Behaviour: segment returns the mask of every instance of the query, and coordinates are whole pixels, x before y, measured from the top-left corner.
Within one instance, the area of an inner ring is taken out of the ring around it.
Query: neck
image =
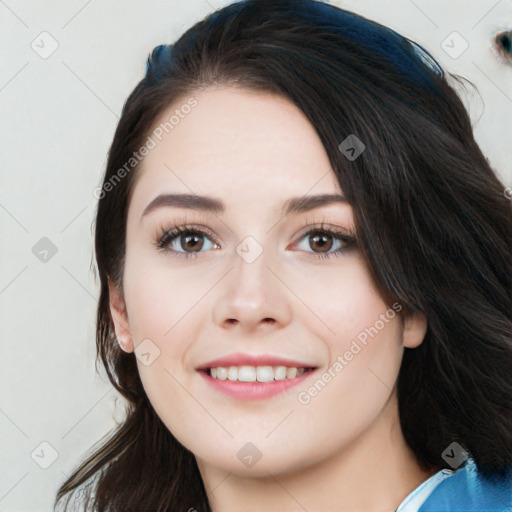
[[[258,512],[262,510],[269,512],[297,512],[321,510],[325,512],[394,512],[403,500],[419,485],[439,470],[423,471],[416,461],[412,452],[406,444],[399,424],[396,400],[390,400],[381,414],[371,426],[349,445],[335,452],[328,458],[300,470],[274,474],[267,472],[268,476],[255,478],[235,474],[207,464],[203,461],[197,461],[213,512]]]

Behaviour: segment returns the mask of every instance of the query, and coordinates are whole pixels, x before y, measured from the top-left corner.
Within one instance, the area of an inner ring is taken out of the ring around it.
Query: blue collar
[[[506,476],[502,478],[484,478],[477,468],[473,459],[469,458],[464,466],[438,484],[420,507],[417,512],[512,512],[512,465],[508,470]]]

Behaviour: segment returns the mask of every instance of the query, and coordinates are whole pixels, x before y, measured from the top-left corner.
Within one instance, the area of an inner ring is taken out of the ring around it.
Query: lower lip
[[[200,375],[206,380],[206,382],[216,390],[233,397],[245,400],[256,400],[271,397],[284,392],[289,389],[303,382],[313,374],[315,370],[305,372],[301,375],[292,379],[275,380],[268,382],[246,382],[232,381],[228,379],[224,380],[213,378],[205,371],[199,371]]]

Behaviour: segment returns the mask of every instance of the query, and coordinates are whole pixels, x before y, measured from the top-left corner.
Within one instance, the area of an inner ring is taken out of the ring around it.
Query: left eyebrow
[[[165,207],[174,207],[192,209],[216,213],[223,213],[226,208],[222,200],[212,197],[193,194],[164,194],[158,196],[148,204],[141,215],[141,219],[154,210]],[[317,195],[294,197],[285,201],[279,211],[282,215],[297,214],[301,213],[334,203],[347,203],[346,199],[343,195],[337,194],[323,194]]]

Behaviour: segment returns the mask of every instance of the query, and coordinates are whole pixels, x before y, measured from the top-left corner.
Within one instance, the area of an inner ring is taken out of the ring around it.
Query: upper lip
[[[239,366],[282,366],[302,368],[316,368],[312,364],[279,356],[267,355],[256,355],[239,353],[235,353],[224,357],[213,360],[197,368],[197,370],[205,370],[209,368]]]

